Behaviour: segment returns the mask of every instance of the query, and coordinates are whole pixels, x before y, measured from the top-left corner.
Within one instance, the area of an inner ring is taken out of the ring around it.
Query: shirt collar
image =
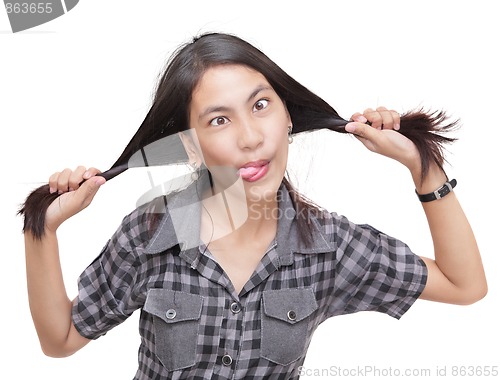
[[[192,266],[198,259],[200,241],[199,237],[200,225],[200,209],[203,186],[198,185],[203,182],[199,180],[186,188],[167,197],[167,210],[152,238],[144,250],[146,254],[155,254],[164,251],[178,244],[181,250],[181,254]],[[307,247],[301,241],[297,223],[297,213],[287,188],[282,184],[279,190],[279,196],[278,229],[276,239],[277,244],[276,248],[278,253],[280,265],[292,265],[294,253],[318,253],[331,251],[332,247],[314,215],[310,217],[312,240],[311,246]]]
[[[190,247],[199,246],[200,216],[200,205],[201,199],[199,194],[201,194],[197,181],[186,188],[168,195],[166,200],[165,213],[156,231],[145,249],[145,253],[152,254],[159,253],[172,247],[178,244],[182,250],[188,250]]]

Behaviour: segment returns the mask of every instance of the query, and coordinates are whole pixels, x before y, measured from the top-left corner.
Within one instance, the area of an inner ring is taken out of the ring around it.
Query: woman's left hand
[[[400,115],[396,111],[388,109],[384,107],[379,107],[375,110],[368,108],[362,113],[354,113],[351,118],[352,122],[348,123],[345,127],[346,131],[355,135],[369,150],[391,158],[400,162],[411,170],[420,163],[419,153],[414,143],[402,134],[397,131],[400,129]],[[365,124],[369,121],[371,125]]]

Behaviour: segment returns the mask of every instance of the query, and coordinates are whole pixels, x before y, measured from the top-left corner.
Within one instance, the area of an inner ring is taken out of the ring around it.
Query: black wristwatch
[[[442,187],[438,189],[433,192],[426,194],[420,194],[415,190],[416,193],[418,197],[421,202],[428,202],[440,199],[444,197],[451,192],[456,185],[457,183],[456,179],[452,179],[451,181],[447,181]]]

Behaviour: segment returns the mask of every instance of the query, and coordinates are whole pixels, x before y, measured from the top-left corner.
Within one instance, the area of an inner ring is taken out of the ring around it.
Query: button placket
[[[231,379],[239,352],[238,344],[234,342],[239,342],[242,338],[242,331],[241,327],[244,314],[242,305],[236,298],[230,297],[225,302],[225,328],[221,335],[225,342],[221,352],[219,353],[218,362],[220,366],[220,375]]]

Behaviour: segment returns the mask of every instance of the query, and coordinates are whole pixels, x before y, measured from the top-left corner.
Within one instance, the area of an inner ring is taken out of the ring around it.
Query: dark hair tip
[[[411,140],[416,146],[421,158],[421,181],[427,175],[432,163],[437,164],[440,169],[443,170],[443,166],[446,161],[444,155],[445,145],[455,142],[457,138],[444,135],[456,131],[461,125],[459,119],[451,120],[444,110],[439,110],[431,111],[421,108],[404,113],[401,117],[401,127],[399,132]]]
[[[57,193],[50,193],[48,184],[39,187],[31,192],[28,196],[25,201],[20,207],[17,213],[17,215],[24,217],[23,230],[22,228],[23,233],[28,232],[32,234],[35,240],[41,240],[45,233],[45,218],[46,212],[51,203],[60,195]]]

